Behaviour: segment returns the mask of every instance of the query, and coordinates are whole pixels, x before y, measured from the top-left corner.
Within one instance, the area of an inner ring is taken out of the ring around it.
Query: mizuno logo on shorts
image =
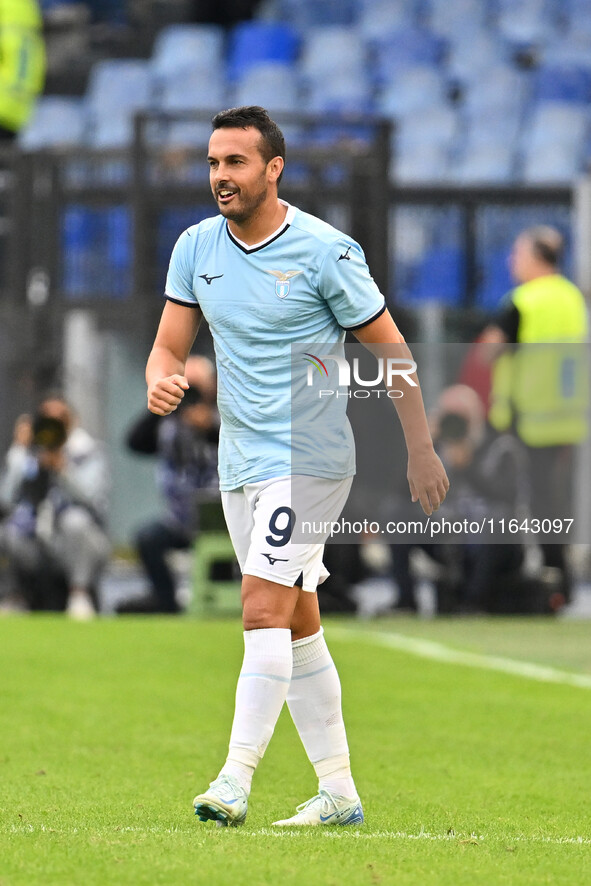
[[[278,558],[276,558],[271,555],[270,554],[261,552],[261,555],[266,557],[268,560],[271,566],[273,566],[276,562],[280,561],[281,562],[288,562],[288,559]]]

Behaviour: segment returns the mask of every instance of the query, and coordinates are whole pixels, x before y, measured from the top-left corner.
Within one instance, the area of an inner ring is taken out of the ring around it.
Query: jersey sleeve
[[[378,318],[386,309],[385,300],[370,274],[362,249],[356,242],[346,237],[332,244],[321,266],[319,277],[319,289],[339,324],[344,330],[356,330]]]
[[[180,304],[197,307],[198,303],[193,287],[193,264],[192,257],[196,234],[185,230],[177,241],[172,252],[167,275],[165,289],[165,295],[167,299]]]

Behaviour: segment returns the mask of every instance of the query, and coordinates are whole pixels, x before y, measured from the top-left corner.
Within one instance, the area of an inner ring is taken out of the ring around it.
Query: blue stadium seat
[[[372,42],[378,40],[387,32],[396,32],[402,28],[411,27],[414,19],[412,3],[407,2],[407,0],[374,0],[362,5],[358,23],[358,31],[362,39],[366,42]]]
[[[159,84],[182,73],[191,74],[195,72],[201,72],[208,75],[212,82],[220,75],[224,62],[223,52],[224,46],[224,33],[222,28],[212,25],[186,25],[171,25],[161,30],[155,40],[151,63],[154,78]]]
[[[481,72],[467,83],[464,104],[469,116],[474,116],[484,112],[490,113],[494,111],[500,114],[507,113],[513,115],[521,113],[531,91],[529,76],[517,71],[508,65],[498,64]]]
[[[561,39],[553,42],[543,49],[541,56],[542,65],[556,67],[569,67],[573,66],[587,70],[591,69],[591,27],[588,33],[578,31],[564,35]]]
[[[313,113],[319,113],[365,114],[373,112],[373,101],[371,87],[366,77],[345,75],[338,78],[332,78],[326,81],[318,81],[310,91],[306,103],[307,109]]]
[[[485,27],[487,7],[481,0],[430,0],[429,7],[429,25],[432,30],[449,38],[457,37],[458,33],[465,35],[479,31]]]
[[[542,45],[550,41],[558,33],[553,20],[548,16],[545,0],[530,0],[526,2],[514,3],[501,11],[497,23],[499,31],[503,38],[518,46]]]
[[[442,62],[445,54],[446,42],[444,38],[422,27],[408,27],[389,33],[384,33],[381,38],[375,41],[372,46],[373,64],[377,81],[381,85],[389,83],[401,70],[413,66],[439,66]]]
[[[422,111],[427,108],[445,104],[446,100],[446,87],[440,72],[435,68],[427,66],[419,66],[404,70],[383,90],[377,101],[377,109],[382,115],[392,118]]]
[[[591,35],[591,8],[586,0],[564,0],[564,5],[567,17],[568,26],[570,34],[583,33],[587,35]]]
[[[131,141],[133,129],[133,116],[138,111],[148,109],[152,102],[152,80],[149,62],[137,60],[105,60],[97,63],[92,68],[85,99],[90,123],[89,141],[94,146],[100,148],[125,146]]]
[[[297,81],[292,65],[276,62],[269,62],[251,68],[236,87],[234,95],[234,102],[235,106],[252,105],[260,105],[266,108],[271,112],[283,111],[295,112],[301,107],[298,94]]]
[[[496,146],[513,148],[517,146],[522,128],[522,117],[521,113],[499,107],[491,108],[485,106],[475,108],[473,112],[465,117],[465,129],[463,141],[467,151],[475,151],[484,146]]]
[[[449,152],[447,148],[434,144],[420,145],[400,150],[393,158],[390,170],[390,178],[392,182],[409,185],[428,184],[433,185],[448,182],[449,158]]]
[[[114,206],[98,209],[89,209],[84,205],[71,204],[65,208],[62,218],[61,233],[63,262],[62,273],[62,287],[67,300],[80,300],[99,296],[120,299],[127,297],[131,290],[132,225],[129,208],[125,206]]]
[[[462,84],[467,84],[484,75],[486,71],[496,68],[508,60],[509,54],[506,46],[497,36],[486,31],[480,31],[475,33],[459,31],[454,38],[450,38],[450,47],[448,53],[446,68],[449,76]]]
[[[298,52],[298,36],[292,28],[284,24],[260,21],[254,21],[240,22],[231,32],[228,62],[228,74],[231,80],[237,81],[243,78],[250,68],[264,62],[278,62],[288,64],[294,63]]]
[[[460,184],[504,184],[514,180],[515,160],[515,154],[511,146],[505,146],[498,144],[484,144],[476,148],[470,147],[456,166],[452,173],[454,180]]]
[[[569,147],[577,147],[582,145],[588,129],[588,116],[587,109],[572,104],[561,102],[548,102],[539,104],[533,109],[532,116],[525,130],[525,137],[524,150],[530,150],[555,145],[565,145]]]
[[[496,248],[486,252],[482,258],[480,268],[481,281],[476,294],[476,305],[486,311],[495,311],[499,309],[502,299],[514,286],[510,273],[508,263],[509,253],[508,249],[500,249]]]
[[[317,25],[352,25],[356,20],[359,9],[359,0],[278,0],[278,12],[280,20],[287,22],[303,33],[308,29]]]
[[[46,96],[39,99],[32,117],[24,128],[19,134],[18,141],[21,148],[30,151],[42,149],[48,147],[72,147],[83,143],[86,124],[86,116],[84,104],[81,99],[65,96]]]
[[[399,122],[399,130],[395,139],[402,151],[411,150],[416,147],[422,147],[430,145],[435,145],[444,149],[450,149],[459,131],[459,119],[457,113],[449,107],[443,106],[438,106],[430,109],[429,113],[413,115],[403,118]]]
[[[220,110],[225,104],[227,97],[227,89],[225,81],[221,79],[210,80],[206,72],[196,71],[189,74],[181,73],[167,81],[156,102],[156,106],[166,111],[199,110]]]
[[[573,182],[582,169],[583,152],[580,146],[561,144],[550,144],[536,147],[529,151],[524,158],[522,177],[524,182],[530,184],[567,184]]]
[[[591,67],[580,67],[576,65],[545,65],[540,68],[536,75],[535,93],[538,101],[550,101],[571,102],[581,104],[588,104],[591,100]]]
[[[199,146],[206,145],[211,134],[210,118],[218,111],[227,105],[227,94],[225,82],[222,78],[210,80],[206,72],[195,71],[191,74],[181,73],[167,81],[157,101],[158,109],[170,113],[190,111],[207,112],[207,120],[180,120],[171,122],[165,126],[162,135],[162,141],[171,146]]]
[[[299,65],[299,72],[304,84],[312,89],[316,84],[338,79],[343,76],[363,76],[366,70],[366,55],[365,48],[354,29],[338,26],[320,26],[309,30],[304,39],[302,53]]]
[[[461,249],[449,246],[430,248],[425,254],[418,267],[412,293],[412,300],[416,302],[435,301],[451,306],[460,304],[465,287],[465,258]]]

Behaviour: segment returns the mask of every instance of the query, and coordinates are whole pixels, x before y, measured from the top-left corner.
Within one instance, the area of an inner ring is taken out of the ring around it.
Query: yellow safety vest
[[[583,295],[573,284],[561,275],[555,274],[541,277],[517,287],[511,298],[519,313],[518,347],[502,354],[493,367],[489,421],[499,432],[514,426],[519,436],[528,446],[537,447],[580,443],[586,437],[589,396],[589,367],[587,349],[583,344],[587,338],[587,313]]]
[[[16,132],[22,127],[29,117],[33,109],[36,97],[43,90],[45,74],[45,52],[42,31],[42,18],[37,0],[0,0],[0,126]]]

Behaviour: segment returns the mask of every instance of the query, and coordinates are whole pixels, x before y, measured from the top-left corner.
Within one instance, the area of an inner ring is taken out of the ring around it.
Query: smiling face
[[[240,226],[246,223],[267,203],[271,204],[277,197],[277,180],[283,168],[283,160],[278,156],[266,162],[261,152],[261,134],[254,127],[242,128],[222,127],[214,131],[210,139],[208,158],[210,170],[210,182],[214,198],[222,215]]]

